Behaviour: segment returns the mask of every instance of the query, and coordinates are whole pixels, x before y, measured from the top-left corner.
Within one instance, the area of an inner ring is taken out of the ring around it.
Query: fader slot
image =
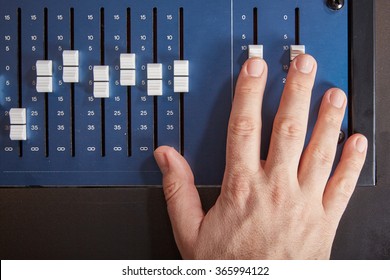
[[[300,8],[298,7],[296,8],[295,9],[295,45],[291,45],[290,50],[290,59],[291,61],[295,59],[298,55],[305,54],[306,50],[305,49],[305,45],[301,45],[300,30]]]
[[[298,6],[295,10],[295,43],[296,45],[300,45],[300,9]]]
[[[179,118],[180,124],[180,146],[179,150],[180,154],[184,156],[185,152],[184,153],[185,143],[185,136],[184,132],[185,120],[184,115],[185,117],[184,110],[184,93],[180,93],[180,110],[180,120]],[[180,39],[179,48],[179,56],[180,60],[184,60],[184,9],[182,6],[179,10],[179,41]]]
[[[253,10],[253,44],[256,45],[258,44],[258,9],[256,6]]]
[[[23,127],[19,127],[20,121],[20,114],[16,114],[16,119],[14,112],[25,112],[25,109],[21,107],[20,95],[21,91],[20,65],[17,61],[21,53],[20,48],[20,18],[19,9],[4,9],[0,10],[0,24],[2,28],[0,31],[0,82],[0,158],[7,162],[10,159],[14,159],[21,156],[21,149],[22,141],[16,141],[20,133],[14,138],[16,129],[26,130],[26,123],[24,122]]]
[[[101,65],[105,65],[105,17],[104,8],[101,8],[100,11],[100,51],[101,55],[100,59],[101,61]],[[100,102],[101,102],[100,106],[101,110],[101,153],[102,157],[105,157],[106,151],[105,140],[106,136],[105,123],[105,100],[103,97]]]
[[[22,108],[23,105],[22,100],[22,19],[21,21],[22,13],[21,8],[18,8],[17,13],[17,20],[18,36],[17,40],[18,44],[17,49],[18,54],[17,55],[18,63],[17,61],[18,73],[18,108]],[[23,157],[23,142],[19,141],[18,147],[19,151],[19,157]]]
[[[159,9],[158,26],[159,30],[158,39],[158,57],[163,69],[163,95],[158,97],[157,98],[158,112],[157,110],[158,128],[158,146],[167,145],[172,147],[179,151],[180,151],[180,97],[180,91],[175,92],[178,88],[176,81],[177,64],[179,63],[180,54],[179,23],[179,13],[178,9],[173,9],[161,7]]]
[[[128,99],[131,98],[129,91],[130,85],[128,76],[124,75],[133,70],[126,70],[129,68],[133,68],[135,63],[131,58],[136,58],[128,52],[130,47],[129,37],[127,24],[129,23],[129,18],[128,9],[124,9],[113,6],[107,6],[105,9],[105,21],[104,25],[105,35],[105,64],[110,66],[110,86],[111,90],[109,98],[105,99],[105,137],[106,157],[113,162],[117,162],[127,158],[129,151],[128,141],[130,136],[128,134],[129,121],[128,110]]]
[[[46,151],[45,138],[46,133],[45,120],[45,92],[48,92],[52,86],[51,74],[52,68],[41,72],[37,67],[38,61],[42,61],[45,57],[45,47],[44,36],[45,32],[44,23],[44,7],[30,7],[23,10],[21,35],[22,65],[22,101],[23,107],[27,109],[27,140],[23,145],[23,156],[29,159],[34,159],[46,156]],[[43,62],[50,67],[50,62]]]
[[[53,65],[53,93],[48,94],[48,108],[47,112],[48,116],[49,148],[49,157],[52,162],[61,161],[71,158],[72,152],[72,146],[71,142],[72,136],[72,116],[71,109],[72,87],[73,83],[66,82],[66,72],[70,63],[69,60],[64,59],[66,52],[70,52],[71,46],[71,20],[70,9],[63,10],[58,7],[51,7],[48,12],[48,54],[47,58],[51,60]]]
[[[70,88],[71,86],[70,99],[70,108],[71,132],[70,138],[71,140],[71,156],[75,158],[75,150],[76,152],[75,144],[76,146],[75,137],[75,84],[71,82]],[[70,48],[71,50],[75,50],[75,33],[74,14],[74,7],[70,8]]]
[[[244,64],[247,59],[252,57],[258,53],[251,50],[257,50],[257,45],[254,45],[255,40],[254,39],[256,33],[257,38],[257,42],[259,37],[264,38],[264,34],[261,34],[258,25],[262,25],[261,18],[257,18],[257,23],[255,26],[255,21],[253,17],[257,14],[258,17],[258,11],[256,14],[256,8],[251,2],[250,6],[234,3],[234,8],[233,19],[231,23],[233,30],[231,30],[233,38],[231,38],[231,44],[233,45],[233,49],[232,58],[234,58],[232,67],[233,67],[231,76],[237,76],[239,73],[243,64]],[[234,90],[236,86],[236,79],[232,78],[231,85],[231,100],[234,96]]]
[[[22,13],[21,8],[18,8],[17,13],[17,27],[18,31],[17,46],[17,55],[18,63],[17,61],[18,73],[18,105],[21,109],[23,105],[22,100]]]
[[[87,168],[91,167],[90,159],[97,160],[101,157],[101,150],[102,146],[101,141],[101,125],[102,121],[101,114],[101,100],[95,97],[94,86],[95,85],[94,68],[101,65],[100,37],[101,33],[100,22],[100,8],[95,6],[78,6],[74,11],[74,26],[75,30],[74,37],[74,48],[79,51],[81,57],[79,65],[80,71],[80,82],[75,84],[75,127],[76,159]],[[104,75],[104,79],[108,78]]]
[[[132,90],[130,86],[128,86],[127,89],[127,156],[130,157],[132,156],[132,118],[131,120],[132,112]],[[126,43],[127,53],[131,53],[131,8],[127,7],[126,18]]]
[[[153,137],[154,133],[153,125],[154,119],[153,97],[148,95],[148,64],[153,63],[153,13],[151,7],[140,7],[134,6],[131,10],[131,47],[132,51],[136,56],[136,63],[137,81],[136,86],[132,87],[131,92],[132,96],[131,103],[132,144],[132,158],[134,161],[141,160],[146,168],[154,168],[154,164],[152,156],[154,143]]]
[[[45,157],[49,157],[49,117],[48,115],[49,111],[49,107],[48,92],[44,92],[44,123],[45,143]],[[44,58],[47,62],[49,58],[48,55],[48,47],[49,43],[48,36],[48,26],[49,28],[48,21],[48,10],[46,7],[44,10]]]
[[[263,45],[259,45],[258,32],[259,34],[258,25],[258,8],[256,7],[254,8],[253,9],[253,40],[252,44],[248,46],[248,58],[258,57],[259,58],[263,58],[264,54],[263,55],[264,50],[263,49]]]
[[[158,20],[157,8],[153,8],[153,63],[158,63],[158,24],[157,20]],[[153,96],[154,116],[154,120],[153,131],[154,135],[153,139],[154,141],[154,145],[153,150],[155,150],[158,146],[158,101],[157,96]]]

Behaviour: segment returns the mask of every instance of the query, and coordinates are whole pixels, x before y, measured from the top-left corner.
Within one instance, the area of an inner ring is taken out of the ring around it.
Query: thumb
[[[163,186],[165,198],[167,202],[167,207],[173,230],[176,242],[183,258],[193,258],[193,247],[197,238],[200,226],[204,217],[204,214],[198,192],[194,184],[194,178],[190,167],[185,159],[173,148],[165,146],[159,148],[153,153],[163,175]]]

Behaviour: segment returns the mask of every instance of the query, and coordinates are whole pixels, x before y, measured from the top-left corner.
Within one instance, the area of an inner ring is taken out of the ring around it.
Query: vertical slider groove
[[[298,6],[295,10],[295,43],[296,45],[300,45],[300,9]]]
[[[48,105],[49,103],[48,98],[48,94],[46,91],[45,95],[44,104],[45,110],[44,114],[45,130],[45,156],[48,157],[49,155],[49,126],[48,121],[49,123],[48,110]],[[44,8],[44,60],[48,60],[48,11],[48,7]]]
[[[256,45],[258,44],[258,9],[256,6],[253,10],[253,44]]]
[[[157,40],[158,36],[157,31],[158,26],[157,23],[157,7],[153,8],[153,62],[156,63],[158,62],[158,49]]]
[[[131,88],[129,85],[127,88],[127,141],[127,154],[129,158],[132,154],[132,129],[131,114],[132,116],[131,105],[132,102],[131,97]],[[131,53],[131,9],[127,7],[127,53]]]
[[[22,22],[21,18],[22,14],[21,8],[18,8],[17,12],[18,30],[18,39],[17,37],[18,44],[18,48],[17,52],[18,58],[18,66],[17,64],[18,70],[18,108],[22,108],[23,105],[22,100]],[[23,157],[23,145],[22,141],[19,141],[19,157]]]
[[[180,60],[184,60],[184,10],[182,6],[179,10],[179,38],[180,36],[179,43],[179,58]],[[180,113],[180,147],[179,147],[181,155],[184,155],[184,93],[180,93],[180,99],[179,104],[180,102],[180,109],[179,107]]]
[[[71,127],[71,156],[75,158],[75,101],[74,97],[75,93],[75,84],[71,82],[70,88],[71,86],[70,99],[70,107]],[[74,50],[74,34],[75,30],[74,29],[74,7],[70,8],[70,42],[71,50]]]
[[[158,38],[157,27],[158,29],[157,22],[157,7],[153,8],[153,63],[157,63],[158,61]],[[153,150],[157,148],[158,146],[158,111],[157,100],[157,96],[154,96],[153,100],[154,110],[154,126],[153,124],[154,130],[154,148]]]
[[[44,60],[48,60],[48,9],[46,6],[44,9]]]
[[[101,60],[101,65],[105,65],[105,22],[104,13],[104,9],[103,6],[100,10],[100,40]],[[105,100],[103,97],[101,100],[101,153],[102,157],[105,157]]]

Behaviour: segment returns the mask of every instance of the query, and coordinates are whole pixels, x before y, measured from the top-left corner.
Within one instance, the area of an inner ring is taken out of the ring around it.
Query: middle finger
[[[292,61],[283,93],[278,111],[275,118],[273,128],[268,156],[265,168],[266,173],[269,172],[282,169],[296,178],[299,163],[305,141],[312,89],[313,87],[317,68],[317,64],[314,58],[309,55],[301,55]]]

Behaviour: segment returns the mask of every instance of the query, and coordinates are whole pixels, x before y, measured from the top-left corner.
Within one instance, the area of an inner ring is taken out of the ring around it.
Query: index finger
[[[261,112],[263,96],[267,77],[267,66],[264,60],[257,58],[251,58],[243,66],[237,82],[236,90],[229,122],[228,132],[226,168],[229,173],[251,173],[256,172],[261,168],[260,157],[261,123]]]

